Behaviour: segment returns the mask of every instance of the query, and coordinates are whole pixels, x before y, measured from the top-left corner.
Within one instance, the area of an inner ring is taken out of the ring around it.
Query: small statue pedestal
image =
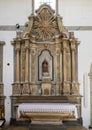
[[[51,81],[50,83],[51,80],[49,74],[50,73],[45,72],[44,74],[43,72],[42,83],[42,95],[51,95]]]

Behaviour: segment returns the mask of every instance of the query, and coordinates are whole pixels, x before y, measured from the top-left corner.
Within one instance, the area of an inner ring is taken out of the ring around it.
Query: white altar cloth
[[[18,116],[19,118],[21,114],[19,113],[24,112],[58,112],[56,113],[63,112],[73,112],[76,119],[77,117],[78,119],[77,108],[75,104],[67,103],[21,103],[23,104],[19,104],[18,109]]]

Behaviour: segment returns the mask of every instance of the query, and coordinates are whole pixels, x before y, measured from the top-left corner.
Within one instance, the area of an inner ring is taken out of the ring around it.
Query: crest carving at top
[[[36,11],[37,14],[34,18],[33,28],[32,31],[35,35],[37,40],[45,41],[48,40],[52,40],[53,39],[56,32],[57,27],[57,23],[56,18],[54,15],[54,12],[49,5],[43,5],[39,8],[40,9]]]

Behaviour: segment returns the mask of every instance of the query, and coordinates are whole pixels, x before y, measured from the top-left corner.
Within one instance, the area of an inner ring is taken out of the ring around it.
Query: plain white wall
[[[9,120],[10,122],[11,112],[11,104],[10,95],[12,95],[12,85],[11,85],[13,82],[13,75],[14,77],[13,70],[13,46],[11,44],[12,39],[14,38],[16,33],[15,32],[11,32],[7,31],[6,33],[6,31],[2,31],[1,33],[0,31],[0,39],[1,41],[5,41],[5,45],[2,47],[4,48],[3,53],[3,75],[4,91],[4,95],[6,96],[5,101],[5,118],[8,124]]]
[[[83,96],[82,101],[82,109],[83,125],[86,127],[88,127],[90,123],[90,86],[88,74],[90,70],[90,66],[92,61],[92,48],[91,50],[92,44],[92,31],[76,31],[74,32],[76,37],[80,42],[79,48],[78,53],[79,51],[78,58],[78,67],[79,65],[78,71],[79,71],[78,75],[80,86],[80,94]],[[63,18],[63,22],[64,26],[92,26],[92,1],[83,0],[79,1],[81,0],[58,0],[59,2],[59,13],[62,17]],[[84,105],[84,90],[83,77],[86,72],[87,78],[86,95],[85,99],[87,103],[86,108]]]
[[[77,31],[76,30],[75,35],[78,39],[80,42],[81,40],[78,50],[78,63],[79,71],[78,69],[79,73],[78,74],[80,86],[80,94],[83,96],[82,101],[83,101],[82,104],[82,111],[83,123],[84,127],[85,125],[87,128],[90,123],[90,86],[88,73],[90,72],[90,67],[92,60],[92,47],[91,49],[92,45],[92,31]],[[86,95],[85,99],[87,104],[85,108],[84,103],[84,94],[83,90],[84,92],[83,76],[86,72],[87,79],[86,83],[87,81],[86,92],[85,91]]]
[[[21,0],[23,1],[19,0],[0,0],[0,25],[16,25],[18,22],[21,26],[22,25],[26,24],[24,23],[28,21],[28,17],[32,12],[32,7],[31,0]]]
[[[4,31],[0,31],[0,39],[1,41],[5,41],[5,45],[3,47],[4,51],[3,49],[3,75],[4,91],[4,95],[6,96],[5,101],[5,118],[8,123],[10,121],[11,113],[11,106],[10,95],[12,95],[12,85],[11,85],[13,82],[13,75],[14,77],[13,70],[13,46],[11,45],[11,41],[15,36],[16,33],[14,32]]]
[[[66,26],[91,26],[92,20],[92,14],[91,16],[92,8],[92,1],[82,0],[58,0],[59,2],[59,13],[63,18],[63,25]],[[4,59],[3,68],[3,79],[5,90],[4,88],[4,93],[6,97],[5,102],[5,111],[6,121],[9,122],[11,115],[11,104],[10,97],[12,94],[12,88],[11,84],[13,83],[13,46],[11,45],[11,41],[15,38],[16,32],[12,31],[0,31],[0,40],[2,40],[6,42],[6,43],[4,46],[4,54],[3,61]],[[0,25],[15,25],[18,23],[21,25],[25,25],[26,22],[28,22],[28,17],[32,12],[32,4],[31,0],[7,0],[0,0]],[[75,35],[78,40],[82,42],[80,43],[79,48],[78,61],[79,71],[79,75],[80,90],[80,94],[83,95],[83,76],[85,72],[88,73],[89,73],[90,69],[90,65],[92,61],[92,53],[91,49],[92,45],[92,31],[74,31]],[[87,90],[88,95],[86,99],[87,101],[88,99],[88,103],[86,107],[84,107],[84,103],[82,101],[82,111],[83,121],[83,125],[87,127],[90,123],[90,97],[89,93],[90,95],[89,89],[90,91],[89,81],[88,79],[88,83]],[[7,66],[7,63],[10,63],[10,66]]]
[[[14,31],[0,31],[0,39],[1,41],[5,41],[3,58],[3,75],[4,91],[4,95],[6,96],[5,103],[5,114],[6,122],[9,123],[11,115],[11,103],[10,96],[12,95],[12,91],[13,75],[14,77],[13,71],[14,73],[13,69],[14,65],[13,64],[13,47],[10,42],[14,40],[12,39],[16,37],[16,32]],[[24,0],[20,1],[21,0],[13,0],[15,1],[9,0],[0,0],[0,26],[3,25],[12,25],[16,26],[17,22],[18,23],[21,25],[25,25],[26,22],[28,22],[28,17],[32,12],[32,4],[31,0],[26,0],[28,1]],[[7,63],[11,64],[8,67]]]
[[[92,12],[91,14],[92,10],[92,2],[91,0],[87,1],[89,0],[58,0],[59,2],[59,14],[63,17],[64,25],[77,26],[86,26],[90,25],[91,27],[92,23]]]

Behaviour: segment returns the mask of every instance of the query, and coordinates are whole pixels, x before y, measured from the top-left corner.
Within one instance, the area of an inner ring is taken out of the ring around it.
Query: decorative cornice
[[[92,31],[92,26],[63,26],[70,31]],[[19,29],[16,28],[16,25],[0,25],[0,31],[15,31],[20,30],[20,31],[24,29],[25,26],[22,25],[22,27],[21,25]]]
[[[65,28],[71,31],[92,31],[92,26],[65,26]]]
[[[17,25],[0,25],[0,31],[12,31],[23,30],[24,28],[24,26],[20,26],[18,30],[16,26]]]

